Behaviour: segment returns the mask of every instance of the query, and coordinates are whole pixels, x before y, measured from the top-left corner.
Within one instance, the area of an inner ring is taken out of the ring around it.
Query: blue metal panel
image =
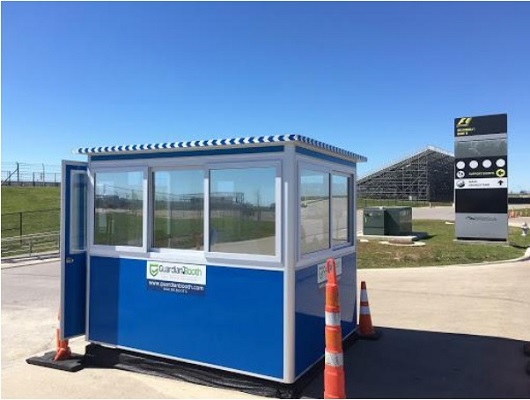
[[[284,146],[277,146],[256,147],[240,148],[236,149],[226,148],[203,150],[190,150],[178,152],[166,152],[123,154],[117,154],[109,153],[109,155],[94,155],[89,159],[92,161],[125,160],[146,159],[164,158],[201,156],[224,155],[246,154],[263,153],[268,153],[283,152]]]
[[[63,308],[64,312],[61,318],[63,325],[62,334],[64,338],[69,338],[85,334],[86,312],[86,254],[77,254],[69,256],[74,260],[75,267],[70,268],[66,268],[64,276],[65,283],[64,288]]]
[[[91,256],[90,261],[89,278],[90,282],[89,291],[89,319],[88,336],[89,340],[93,340],[105,343],[114,344],[118,344],[119,307],[120,287],[120,276],[122,260],[118,258],[103,258]]]
[[[70,164],[66,160],[63,164],[63,192],[61,215],[62,213],[62,230],[61,234],[62,240],[61,267],[61,334],[63,338],[69,338],[80,335],[85,334],[86,288],[86,251],[80,251],[71,253],[70,230],[72,225],[70,219],[71,215],[72,199],[71,193],[72,185],[72,171],[86,172],[86,164],[82,165],[77,162]],[[85,205],[86,199],[81,195],[80,204],[73,205],[83,209]],[[78,227],[84,231],[86,228],[84,222],[73,225]],[[80,212],[77,214],[79,218],[83,218],[84,214]],[[84,187],[86,191],[86,181],[83,181]],[[79,232],[84,236],[87,232]]]
[[[317,265],[296,271],[295,302],[295,375],[299,375],[323,356],[325,348],[325,338],[324,334],[325,322],[324,316],[325,306],[325,283],[320,288],[317,282]],[[356,312],[356,277],[355,254],[351,254],[342,257],[342,273],[339,283],[339,290],[341,313],[341,325],[343,338],[352,333],[356,326],[357,317]]]
[[[283,272],[213,266],[207,266],[206,290],[201,294],[182,294],[151,290],[147,287],[146,270],[146,261],[117,258],[92,257],[90,263],[90,293],[89,340],[127,347],[145,351],[283,379]]]

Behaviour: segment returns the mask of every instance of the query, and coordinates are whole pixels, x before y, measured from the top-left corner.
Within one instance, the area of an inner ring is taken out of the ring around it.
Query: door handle
[[[74,261],[75,260],[71,257],[67,257],[65,260],[65,263],[68,264],[72,264]]]

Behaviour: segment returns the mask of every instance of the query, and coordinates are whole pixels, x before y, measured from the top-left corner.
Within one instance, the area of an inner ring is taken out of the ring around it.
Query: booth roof
[[[326,150],[341,156],[349,158],[356,162],[366,162],[367,158],[352,152],[309,138],[296,134],[282,135],[251,137],[245,137],[222,139],[202,140],[183,142],[175,142],[148,144],[125,145],[101,147],[82,147],[74,150],[74,154],[102,154],[109,153],[114,154],[119,153],[142,152],[151,152],[172,150],[174,151],[183,150],[191,148],[225,148],[230,147],[234,148],[260,145],[264,145],[272,143],[291,142],[298,142],[320,150]]]

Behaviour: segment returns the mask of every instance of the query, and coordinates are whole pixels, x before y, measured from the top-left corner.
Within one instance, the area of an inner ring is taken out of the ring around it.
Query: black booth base
[[[291,384],[271,381],[238,373],[192,364],[115,348],[111,348],[95,344],[88,344],[84,356],[73,353],[71,359],[60,361],[53,361],[56,352],[47,352],[43,356],[30,358],[25,361],[29,364],[71,372],[75,372],[85,368],[112,368],[168,378],[176,379],[195,384],[244,392],[249,394],[288,399],[301,397],[303,389],[324,370],[324,364],[322,360],[314,365],[295,382]],[[355,331],[343,343],[344,351],[349,347],[360,337]]]
[[[73,353],[70,359],[59,361],[55,361],[53,360],[55,356],[56,352],[52,351],[46,353],[42,356],[28,358],[26,361],[29,364],[61,370],[71,372],[76,372],[84,368],[84,357],[81,355]]]
[[[286,399],[299,398],[303,389],[315,375],[318,369],[312,374],[307,374],[292,384],[286,384],[232,372],[212,368],[139,353],[131,351],[105,347],[100,345],[92,344],[86,346],[85,358],[87,367],[112,368],[185,381],[191,383],[217,388],[236,390],[255,395]]]
[[[115,348],[110,348],[95,344],[86,345],[85,363],[86,367],[112,368],[168,378],[176,379],[195,384],[218,388],[241,391],[249,394],[286,399],[300,398],[303,390],[319,373],[323,373],[324,366],[323,361],[318,362],[295,382],[291,384],[271,381],[238,373],[192,364]],[[354,343],[357,338],[356,331],[345,340],[343,345],[345,349]]]

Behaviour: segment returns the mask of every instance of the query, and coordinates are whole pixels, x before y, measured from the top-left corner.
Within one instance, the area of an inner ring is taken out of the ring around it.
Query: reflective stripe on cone
[[[366,284],[363,280],[361,283],[360,304],[359,320],[358,329],[358,334],[360,338],[371,339],[376,339],[379,337],[379,333],[375,331],[375,330],[372,324],[371,316],[368,299]]]
[[[327,283],[326,282],[325,327],[325,340],[326,344],[325,353],[324,384],[324,399],[335,399],[346,398],[344,371],[343,366],[344,362],[343,358],[341,322],[338,286],[336,276],[336,266],[333,258],[329,258],[326,263]]]

